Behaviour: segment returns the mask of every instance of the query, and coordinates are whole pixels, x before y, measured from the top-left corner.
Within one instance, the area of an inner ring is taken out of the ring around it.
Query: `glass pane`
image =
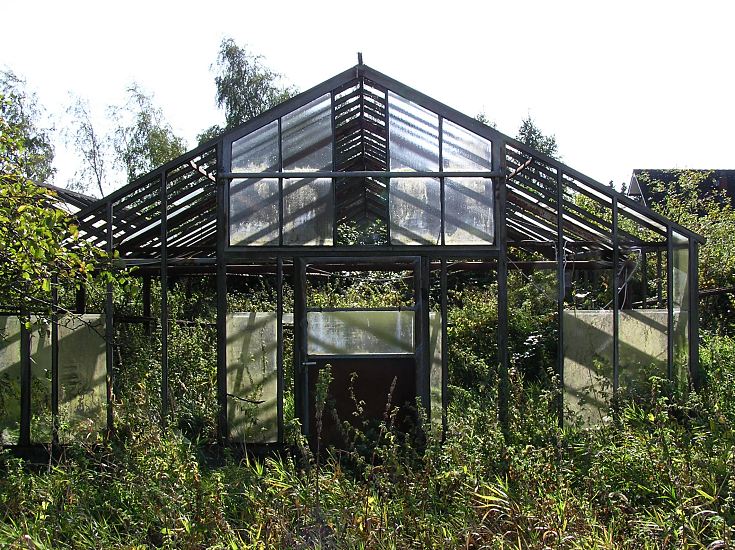
[[[0,445],[14,445],[18,443],[20,430],[20,364],[21,360],[20,329],[20,322],[18,318],[13,316],[0,316]]]
[[[431,112],[391,92],[388,99],[389,109],[389,128],[390,170],[395,171],[439,171],[439,145],[438,116]]]
[[[30,343],[31,363],[31,443],[49,443],[52,438],[51,377],[51,324],[32,315],[31,339]]]
[[[431,407],[430,416],[432,424],[442,426],[442,413],[443,405],[442,396],[443,384],[442,361],[442,322],[441,314],[436,312],[430,312],[430,319],[429,323],[430,333],[430,337],[429,348],[431,361],[430,370],[430,397]]]
[[[613,341],[613,310],[571,310],[564,312],[563,322],[564,338],[564,401],[566,409],[587,423],[598,423],[606,416],[613,391],[613,374],[612,363]]]
[[[241,312],[227,315],[227,362],[228,424],[231,438],[235,441],[244,442],[274,442],[278,440],[277,387],[277,314],[273,312]]]
[[[440,185],[437,178],[399,178],[391,180],[389,193],[391,244],[423,244],[440,245],[441,228]]]
[[[333,205],[332,180],[324,178],[317,179],[285,179],[283,191],[283,245],[331,245],[333,240]]]
[[[234,246],[243,245],[278,245],[279,235],[279,215],[278,210],[279,192],[278,179],[271,179],[251,180],[237,179],[230,182],[229,209],[230,237],[230,245]]]
[[[327,94],[286,115],[282,119],[283,169],[287,171],[306,171],[331,170],[332,164],[331,95]]]
[[[94,441],[98,433],[106,428],[106,412],[107,394],[106,369],[105,316],[101,314],[66,315],[59,319],[59,396],[60,440],[65,443],[74,439],[89,441]]]
[[[492,143],[488,140],[477,135],[448,120],[444,119],[442,125],[442,154],[444,171],[473,171],[492,170]]]
[[[231,163],[233,172],[252,172],[279,171],[278,146],[278,125],[276,120],[267,125],[237,140],[232,143],[232,158]]]
[[[638,393],[645,388],[645,384],[651,376],[666,377],[667,349],[667,309],[631,309],[619,311],[619,383],[622,391],[629,394]]]
[[[414,311],[338,311],[336,312],[308,312],[307,317],[307,353],[315,355],[391,354],[414,353]]]
[[[451,245],[480,244],[492,244],[494,239],[493,185],[491,180],[482,178],[471,178],[451,179],[447,178],[445,182],[445,244]]]
[[[674,333],[674,374],[677,381],[685,387],[688,379],[689,355],[689,295],[690,291],[689,278],[689,240],[674,231],[673,236],[674,241],[673,268],[673,285]]]

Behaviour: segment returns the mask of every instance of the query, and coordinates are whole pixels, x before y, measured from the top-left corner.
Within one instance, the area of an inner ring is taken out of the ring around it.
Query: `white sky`
[[[93,110],[102,118],[106,105],[123,102],[125,88],[134,80],[151,92],[176,132],[194,146],[197,132],[224,119],[214,106],[214,85],[211,70],[222,37],[228,36],[266,58],[265,63],[303,91],[354,65],[361,50],[366,64],[469,115],[484,112],[502,132],[514,136],[522,119],[529,113],[544,132],[555,134],[565,163],[600,181],[627,182],[633,168],[735,168],[734,50],[735,3],[707,1],[525,1],[384,2],[200,1],[159,2],[155,0],[118,2],[26,1],[5,2],[1,10],[0,68],[8,68],[25,78],[60,129],[70,92],[89,98]],[[57,142],[58,184],[63,185],[75,172],[74,160]]]

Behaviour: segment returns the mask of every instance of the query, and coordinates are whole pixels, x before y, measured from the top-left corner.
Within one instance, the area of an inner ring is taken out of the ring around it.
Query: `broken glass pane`
[[[483,178],[458,178],[454,179],[446,178],[445,183],[445,244],[452,245],[493,244],[494,234],[493,189],[492,180]]]
[[[0,316],[0,445],[14,445],[18,443],[20,428],[20,365],[21,361],[20,322],[16,316]]]
[[[408,354],[414,352],[414,311],[337,311],[335,312],[308,312],[307,317],[307,350],[309,354],[318,355],[388,354]]]
[[[232,172],[252,172],[279,171],[278,144],[278,125],[276,120],[237,140],[232,143]]]
[[[241,312],[227,315],[227,409],[229,432],[233,441],[266,443],[278,441],[277,386],[277,314],[273,312]]]
[[[73,440],[94,441],[99,433],[106,428],[107,384],[105,324],[105,316],[101,314],[85,314],[83,315],[67,315],[60,318],[58,333],[59,338],[58,351],[60,439],[64,443]]]
[[[440,245],[441,221],[440,186],[438,178],[393,178],[390,183],[389,195],[391,244],[425,244]]]
[[[333,241],[333,203],[332,180],[324,178],[317,179],[284,179],[283,188],[283,245],[331,245]]]
[[[243,245],[278,245],[279,237],[279,190],[278,179],[269,179],[251,180],[238,179],[232,181],[230,185],[229,210],[230,236],[230,245],[234,246]]]
[[[442,137],[443,141],[442,148],[443,170],[448,172],[457,171],[475,171],[492,170],[491,156],[492,152],[492,143],[488,140],[475,134],[448,120],[444,119],[442,125]]]
[[[282,127],[283,171],[305,171],[332,170],[332,143],[331,98],[330,94],[325,95],[298,109],[282,117]]]
[[[389,133],[390,167],[391,171],[439,171],[439,144],[438,115],[389,91],[388,103],[389,107]]]

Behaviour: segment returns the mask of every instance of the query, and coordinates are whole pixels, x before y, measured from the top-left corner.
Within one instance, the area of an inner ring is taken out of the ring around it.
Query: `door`
[[[408,428],[416,419],[416,396],[428,401],[428,305],[422,290],[422,260],[416,257],[395,257],[391,258],[324,258],[297,260],[295,292],[295,379],[296,410],[304,432],[314,444],[317,436],[317,387],[326,370],[330,369],[331,377],[321,421],[321,445],[345,446],[348,438],[341,427],[344,420],[363,430],[368,430],[393,412],[398,428]]]

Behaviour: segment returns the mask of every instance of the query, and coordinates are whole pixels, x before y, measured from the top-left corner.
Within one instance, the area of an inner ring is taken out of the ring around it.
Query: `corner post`
[[[228,181],[218,176],[226,172],[226,168],[229,164],[225,158],[224,141],[220,140],[217,145],[216,155],[217,161],[216,204],[217,233],[216,256],[216,267],[217,307],[216,328],[217,332],[216,367],[218,414],[217,421],[219,440],[223,443],[227,442],[229,435],[227,416],[227,332],[226,326],[227,312],[227,267],[225,259],[225,249],[228,238],[228,231],[225,189]]]
[[[495,179],[494,192],[497,206],[496,227],[496,235],[498,246],[498,270],[497,274],[498,286],[498,359],[499,370],[498,383],[498,417],[504,437],[507,441],[510,435],[509,412],[509,396],[510,390],[509,367],[508,332],[508,301],[507,282],[508,270],[506,214],[507,184],[505,143],[494,140],[492,144],[492,169],[501,171],[502,175]]]
[[[161,291],[160,311],[161,333],[161,424],[166,426],[169,409],[169,382],[168,359],[168,336],[169,330],[168,307],[168,269],[167,246],[167,203],[166,174],[164,170],[160,177],[160,213],[161,223],[160,236],[161,262],[160,269]]]

